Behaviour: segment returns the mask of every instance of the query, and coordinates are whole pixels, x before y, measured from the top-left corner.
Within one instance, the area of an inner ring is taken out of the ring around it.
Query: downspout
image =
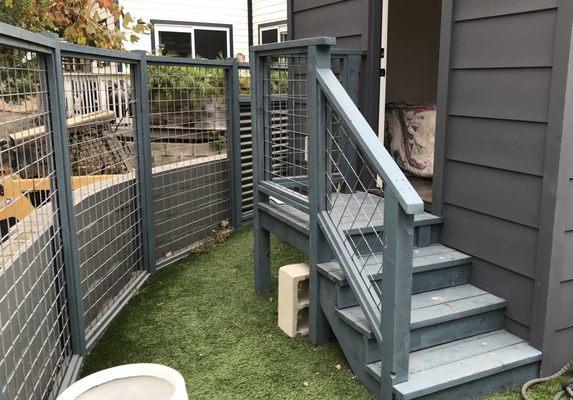
[[[253,11],[252,0],[247,0],[248,14],[248,43],[249,47],[253,46]]]

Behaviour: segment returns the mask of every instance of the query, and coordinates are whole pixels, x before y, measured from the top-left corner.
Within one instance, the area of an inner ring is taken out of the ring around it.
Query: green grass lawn
[[[164,364],[179,370],[185,378],[190,399],[370,399],[374,398],[355,380],[338,345],[314,347],[304,338],[290,339],[278,329],[276,318],[276,278],[279,266],[306,261],[307,257],[279,240],[272,240],[272,259],[273,291],[267,296],[259,297],[254,294],[253,281],[252,230],[244,229],[233,234],[223,242],[213,245],[201,253],[195,254],[154,276],[132,299],[87,358],[82,371],[83,375],[121,364],[147,362]],[[548,394],[557,392],[559,385],[555,384],[535,392],[534,400],[553,399]],[[507,400],[520,398],[517,392],[490,398],[490,400]]]

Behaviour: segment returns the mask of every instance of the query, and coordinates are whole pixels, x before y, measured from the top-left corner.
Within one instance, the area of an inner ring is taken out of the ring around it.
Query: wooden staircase
[[[438,243],[421,243],[417,240],[413,253],[413,272],[409,370],[408,381],[394,385],[393,392],[396,399],[435,399],[446,400],[473,399],[521,384],[526,380],[537,377],[541,353],[519,338],[504,330],[504,315],[506,304],[504,300],[470,284],[472,257]],[[338,261],[332,261],[317,265],[320,276],[320,304],[339,343],[355,374],[363,384],[376,394],[380,394],[381,358],[381,349]],[[416,227],[416,238],[425,237],[419,232],[433,225],[435,230],[439,218],[425,213]],[[373,279],[380,280],[382,275],[372,274]]]
[[[256,47],[252,55],[252,95],[255,186],[254,204],[255,268],[255,287],[258,294],[268,292],[270,284],[270,232],[278,235],[296,247],[309,252],[310,276],[309,332],[311,341],[317,345],[327,343],[332,329],[359,381],[383,399],[476,399],[538,376],[541,353],[504,329],[505,300],[471,285],[472,257],[440,244],[441,218],[424,212],[424,203],[362,115],[343,86],[346,78],[335,76],[330,67],[332,38],[314,38]],[[275,119],[276,112],[290,117],[284,121]]]

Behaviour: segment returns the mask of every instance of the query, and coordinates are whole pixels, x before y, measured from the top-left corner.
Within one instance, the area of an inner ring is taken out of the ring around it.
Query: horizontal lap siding
[[[368,31],[368,0],[347,0],[343,1],[329,0],[292,0],[292,13],[290,17],[292,21],[293,38],[298,39],[319,36],[332,36],[337,37],[337,47],[354,48],[366,48]]]
[[[444,243],[474,256],[473,283],[506,299],[508,303],[506,328],[527,340],[529,335],[538,240],[545,151],[557,10],[555,1],[531,0],[454,0],[450,55],[450,62],[443,172],[443,212],[446,218],[442,238]]]
[[[136,19],[140,18],[147,23],[152,20],[165,20],[212,24],[227,24],[233,27],[233,56],[239,53],[249,55],[248,44],[248,18],[247,1],[227,0],[210,1],[198,0],[169,0],[159,1],[137,0],[119,0],[119,4]],[[137,43],[126,43],[128,50],[139,49],[151,52],[152,48],[151,41],[151,35],[142,35]]]

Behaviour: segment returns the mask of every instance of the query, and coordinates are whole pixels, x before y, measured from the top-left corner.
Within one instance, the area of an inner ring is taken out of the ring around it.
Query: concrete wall
[[[386,102],[406,102],[415,104],[436,102],[437,91],[440,32],[441,28],[441,0],[389,0],[388,21],[388,46],[386,50],[387,65],[386,84]]]

